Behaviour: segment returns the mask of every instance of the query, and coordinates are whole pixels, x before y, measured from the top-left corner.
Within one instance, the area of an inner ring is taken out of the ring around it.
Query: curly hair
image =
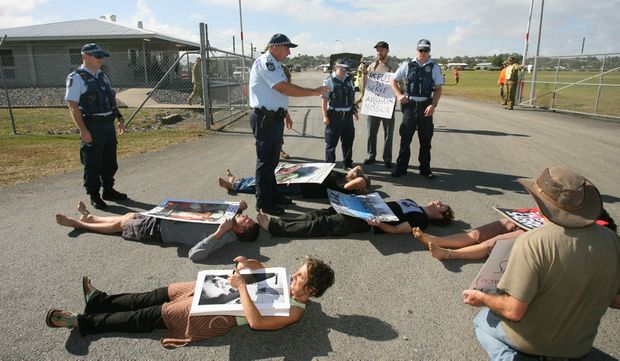
[[[327,264],[321,260],[312,256],[306,256],[306,257],[302,265],[306,264],[308,275],[308,280],[306,286],[314,290],[313,297],[321,297],[327,289],[333,285],[335,280],[334,270]]]
[[[429,220],[430,224],[442,227],[444,227],[450,224],[454,218],[454,212],[450,206],[448,206],[446,210],[442,213],[442,218],[438,219],[431,219]]]

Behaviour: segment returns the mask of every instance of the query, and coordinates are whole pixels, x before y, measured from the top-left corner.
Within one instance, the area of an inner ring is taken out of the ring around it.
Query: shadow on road
[[[498,131],[480,130],[474,130],[454,129],[448,128],[436,127],[434,131],[437,132],[455,133],[460,134],[468,134],[488,136],[502,136],[525,137],[530,137],[529,135],[523,134],[507,133]]]
[[[377,318],[363,315],[337,315],[333,317],[326,315],[322,310],[320,303],[310,302],[306,308],[305,314],[301,321],[282,330],[270,332],[261,332],[253,331],[247,327],[237,327],[224,336],[201,342],[194,343],[188,347],[213,347],[230,345],[229,360],[241,360],[279,358],[286,360],[311,360],[317,357],[329,355],[333,350],[328,336],[330,331],[334,330],[348,335],[374,341],[385,341],[392,340],[398,337],[398,333],[386,322]],[[65,349],[70,353],[76,356],[88,356],[90,343],[106,337],[160,340],[166,331],[160,330],[150,333],[135,334],[121,333],[109,333],[98,335],[91,335],[81,338],[78,331],[73,329],[65,344]]]

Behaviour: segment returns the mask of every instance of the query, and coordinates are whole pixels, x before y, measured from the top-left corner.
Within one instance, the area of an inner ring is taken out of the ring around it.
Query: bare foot
[[[262,208],[257,216],[257,218],[258,222],[261,227],[262,228],[267,231],[269,230],[269,225],[270,219],[267,215],[263,213]]]
[[[87,209],[85,204],[81,201],[80,201],[78,205],[77,211],[83,216],[86,217],[90,214],[89,210]]]
[[[428,235],[422,231],[419,227],[414,227],[412,230],[412,235],[421,242],[424,246],[428,248],[433,236]]]
[[[230,183],[234,183],[237,179],[237,177],[231,173],[229,169],[226,170],[226,175]]]
[[[228,190],[232,190],[232,183],[225,180],[221,178],[218,178],[218,180],[219,186],[223,188]]]
[[[64,226],[77,228],[76,225],[76,221],[73,219],[61,214],[56,214],[56,220],[57,224]]]
[[[442,248],[436,245],[435,241],[434,240],[430,240],[428,247],[430,252],[433,257],[439,260],[451,259],[451,250],[449,249]]]

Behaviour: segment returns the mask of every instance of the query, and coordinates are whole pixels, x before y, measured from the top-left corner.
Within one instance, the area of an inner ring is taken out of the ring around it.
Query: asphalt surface
[[[125,241],[118,237],[76,231],[56,225],[54,215],[59,212],[75,216],[78,201],[87,199],[81,188],[81,170],[0,190],[4,203],[0,211],[2,230],[0,260],[3,282],[0,292],[3,315],[0,325],[0,360],[124,359],[243,360],[249,359],[426,360],[481,360],[487,357],[474,336],[472,321],[477,310],[462,303],[462,290],[467,289],[484,261],[437,261],[410,235],[395,236],[364,234],[345,239],[276,239],[263,232],[255,244],[232,244],[214,253],[205,264],[194,264],[187,259],[187,248],[167,247]],[[457,222],[445,229],[430,227],[428,233],[442,235],[458,232],[498,219],[491,206],[521,207],[535,204],[515,180],[522,177],[536,177],[545,166],[564,163],[580,171],[599,187],[609,212],[620,221],[620,169],[617,164],[620,145],[620,124],[577,116],[519,109],[507,112],[501,106],[445,97],[436,111],[432,167],[438,178],[430,181],[417,176],[415,151],[407,176],[393,179],[380,162],[367,168],[378,191],[386,198],[410,197],[422,204],[434,199],[446,200],[455,210]],[[235,255],[244,255],[294,270],[305,254],[314,254],[332,263],[337,275],[336,284],[320,299],[310,305],[302,321],[284,330],[273,332],[253,332],[241,326],[223,337],[175,350],[166,350],[158,342],[164,332],[140,335],[110,334],[80,338],[77,331],[47,329],[44,320],[47,308],[61,307],[80,312],[83,308],[81,275],[91,275],[97,288],[114,293],[145,291],[177,281],[194,280],[199,270],[229,268]],[[255,215],[253,196],[230,196],[216,185],[227,168],[239,175],[253,174],[255,158],[254,142],[245,117],[215,135],[121,161],[116,188],[129,194],[132,201],[110,207],[109,213],[121,214],[131,210],[149,209],[166,197],[224,200],[248,200],[251,215]],[[318,97],[292,99],[291,105],[295,131],[286,131],[285,148],[294,161],[322,161],[325,153]],[[620,357],[620,311],[611,309],[603,317],[595,343],[594,359],[606,360]],[[365,157],[367,129],[363,118],[355,125],[354,162],[361,163]],[[319,86],[323,73],[293,73],[295,83]],[[308,202],[298,199],[289,214],[325,207],[325,202]],[[396,129],[393,158],[397,156],[399,136]],[[397,130],[402,116],[397,112]],[[411,149],[418,149],[416,137]]]

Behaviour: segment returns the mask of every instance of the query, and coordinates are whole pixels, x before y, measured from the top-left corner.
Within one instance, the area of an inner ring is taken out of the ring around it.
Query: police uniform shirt
[[[272,88],[277,84],[283,82],[287,82],[287,78],[279,62],[267,51],[258,58],[254,63],[250,72],[249,85],[249,101],[250,107],[255,108],[265,107],[268,110],[276,111],[279,108],[287,109],[288,105],[288,98],[289,97]]]
[[[74,71],[68,75],[66,85],[66,93],[64,97],[65,101],[73,101],[79,103],[81,95],[85,93],[88,88],[85,81],[78,73]],[[99,68],[94,75],[88,68],[80,65],[80,69],[85,70],[96,78],[98,77],[101,72]],[[104,113],[97,113],[93,115],[96,115],[104,116],[112,114],[112,111]],[[104,74],[104,79],[109,85],[109,81]]]
[[[399,67],[394,76],[394,80],[399,81],[404,78],[406,82],[408,70],[408,62],[403,62]],[[439,67],[436,63],[432,69],[432,77],[435,85],[444,85],[444,80]],[[417,101],[425,101],[430,99],[423,97],[410,97],[410,100]],[[433,62],[430,58],[423,64],[420,65],[423,67]],[[416,58],[414,61],[418,62],[418,66],[420,64]]]
[[[325,79],[324,83],[323,85],[328,87],[329,91],[325,94],[321,95],[324,99],[325,98],[329,99],[330,94],[332,93],[334,89],[334,85],[333,78],[336,77],[335,72],[333,72],[331,76]],[[330,106],[328,106],[329,111],[330,110],[341,111],[350,111],[352,107],[338,108],[334,108]],[[349,76],[347,74],[343,80],[346,86],[352,86],[352,84]]]

